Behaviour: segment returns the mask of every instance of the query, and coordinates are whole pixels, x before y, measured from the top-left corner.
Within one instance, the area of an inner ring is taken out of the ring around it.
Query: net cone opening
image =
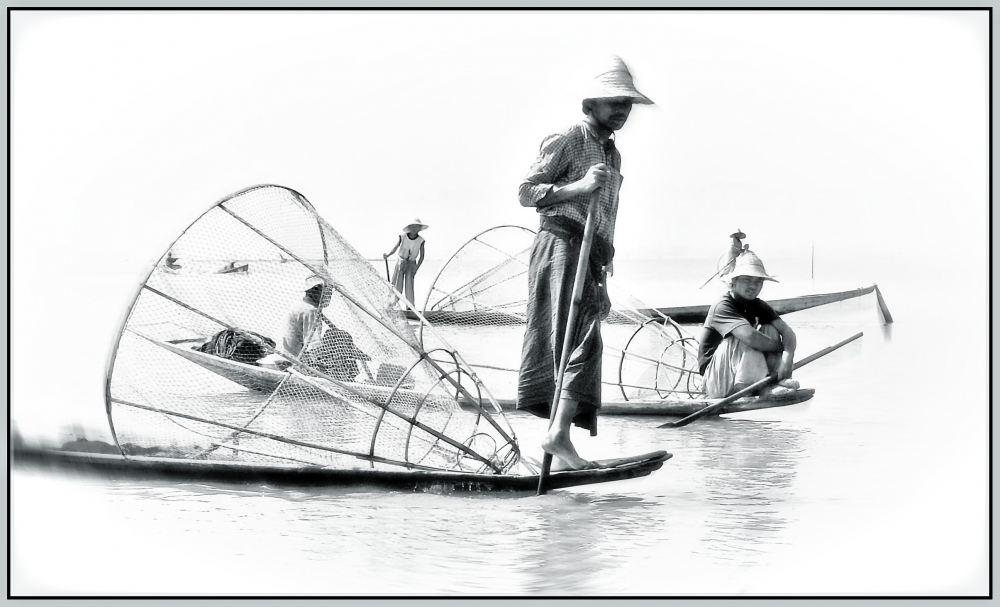
[[[278,185],[251,187],[219,201],[182,233],[142,284],[120,332],[109,367],[106,390],[107,412],[115,441],[124,454],[268,464],[309,465],[348,469],[425,470],[509,474],[520,459],[516,437],[488,391],[443,337],[426,348],[433,332],[422,319],[408,319],[390,285],[322,218],[301,194]],[[292,319],[305,316],[317,323],[300,352],[290,352],[286,339]],[[319,303],[309,301],[304,289],[323,283]],[[226,272],[235,262],[244,272]]]

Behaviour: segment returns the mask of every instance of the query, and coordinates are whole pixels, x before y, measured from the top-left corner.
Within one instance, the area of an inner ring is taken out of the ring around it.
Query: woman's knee
[[[764,353],[751,349],[747,349],[740,361],[738,367],[736,374],[736,383],[749,385],[756,382],[765,377],[769,374],[767,362]]]

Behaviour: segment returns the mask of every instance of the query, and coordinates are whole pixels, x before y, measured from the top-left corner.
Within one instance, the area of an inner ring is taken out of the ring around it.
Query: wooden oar
[[[657,428],[672,428],[681,427],[710,414],[768,384],[776,379],[776,375],[772,374],[737,392],[682,419],[662,424]],[[795,363],[792,369],[797,369],[861,337],[864,332],[860,332],[834,345],[817,352]]]
[[[387,281],[391,283],[392,279],[390,275],[389,266],[388,262],[387,257],[383,257],[385,264],[386,271],[387,275]]]
[[[564,377],[573,343],[577,313],[581,303],[586,276],[589,270],[589,258],[596,226],[595,216],[599,200],[600,189],[596,189],[591,194],[574,283],[571,302],[566,324],[563,344],[553,402],[550,408],[549,429],[553,423],[560,400]],[[550,471],[553,455],[545,453],[543,459],[542,466],[539,476],[537,495],[542,495],[546,494],[545,481]]]

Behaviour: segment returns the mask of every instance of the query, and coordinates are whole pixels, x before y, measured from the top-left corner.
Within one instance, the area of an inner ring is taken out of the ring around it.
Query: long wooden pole
[[[303,441],[296,440],[273,434],[186,414],[131,402],[116,398],[112,398],[112,402],[125,406],[141,409],[173,417],[177,417],[215,426],[237,431],[239,433],[249,434],[283,443],[350,456],[370,461],[395,465],[411,469],[434,471],[440,471],[440,469],[413,463],[393,460],[377,456],[369,455]]]
[[[591,193],[577,267],[569,312],[567,318],[562,350],[553,401],[550,408],[549,429],[554,421],[560,401],[564,377],[574,340],[576,319],[582,298],[585,283],[590,263],[590,252],[596,227],[595,216],[600,194],[600,188]],[[542,467],[539,476],[537,495],[542,495],[546,493],[545,481],[550,471],[553,456],[546,452],[543,457]]]
[[[657,428],[672,428],[681,427],[716,411],[742,397],[748,395],[776,379],[776,374],[772,374],[720,401],[704,408],[680,420],[662,424]],[[792,369],[797,369],[861,337],[864,333],[860,332],[834,345],[813,354],[795,363]]]
[[[726,264],[721,268],[707,280],[698,288],[700,289],[704,288],[708,284],[715,278],[721,274],[725,270],[729,269],[729,264]]]

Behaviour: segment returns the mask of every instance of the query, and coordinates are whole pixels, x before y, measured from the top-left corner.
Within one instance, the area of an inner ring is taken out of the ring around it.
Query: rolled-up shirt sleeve
[[[555,185],[563,185],[567,180],[567,174],[570,164],[570,159],[566,151],[566,138],[558,135],[546,139],[542,144],[539,155],[519,187],[519,200],[521,205],[527,207],[538,207],[538,201],[547,195]]]

